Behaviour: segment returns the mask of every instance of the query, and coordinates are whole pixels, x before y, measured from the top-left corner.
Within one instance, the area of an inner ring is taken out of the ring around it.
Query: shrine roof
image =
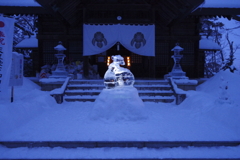
[[[199,42],[199,49],[206,50],[221,50],[221,47],[215,42],[210,38],[202,37],[200,41]]]
[[[205,1],[201,6],[200,4],[199,8],[240,8],[240,0],[205,0]]]
[[[216,16],[221,17],[225,17],[229,19],[233,18],[237,20],[240,20],[237,16],[240,15],[240,0],[205,0],[202,4],[198,6],[198,8],[194,10],[191,14],[192,15],[204,16],[209,17]]]
[[[16,14],[48,14],[41,5],[34,0],[1,0],[0,3],[0,13],[7,14],[11,14],[9,15]]]
[[[38,46],[38,38],[37,40],[36,36],[31,36],[30,38],[26,38],[24,39],[14,47],[18,48],[37,48]]]
[[[183,0],[164,1],[152,0],[137,1],[133,0],[125,1],[101,0],[73,0],[69,1],[61,0],[51,0],[49,3],[49,0],[2,0],[0,3],[0,7],[1,13],[6,14],[34,14],[53,15],[68,25],[77,26],[79,21],[83,21],[83,20],[91,22],[90,18],[88,19],[84,17],[82,20],[79,20],[79,16],[84,16],[87,12],[88,17],[94,15],[94,12],[90,13],[93,10],[112,10],[117,12],[115,13],[122,13],[128,16],[133,14],[127,12],[135,10],[137,15],[138,10],[145,11],[140,14],[143,14],[145,19],[146,23],[158,23],[164,26],[171,26],[187,16],[204,16],[208,17],[217,16],[222,17],[220,16],[226,17],[229,19],[233,18],[240,21],[240,18],[236,15],[240,15],[240,0]],[[150,8],[154,8],[155,16],[155,21],[151,20],[154,18],[150,17],[145,18],[147,15],[151,15],[153,11],[149,13]],[[100,19],[104,19],[109,19],[109,17],[103,17]],[[96,19],[96,17],[92,17],[92,19]],[[126,13],[123,12],[125,9]]]
[[[0,1],[0,6],[22,6],[27,7],[31,6],[40,7],[42,6],[40,5],[34,0],[7,0],[3,1]]]
[[[240,0],[205,0],[205,2],[201,5],[198,7],[203,8],[240,8]],[[5,1],[0,1],[0,6],[18,6],[31,7],[29,6],[41,7],[41,5],[37,2],[34,0],[9,0]]]

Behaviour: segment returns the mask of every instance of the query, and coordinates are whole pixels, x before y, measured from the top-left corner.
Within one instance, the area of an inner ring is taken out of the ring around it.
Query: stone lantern
[[[174,55],[172,57],[174,60],[174,65],[171,72],[167,75],[173,78],[174,79],[188,79],[188,77],[186,77],[186,73],[182,71],[182,69],[180,64],[181,58],[184,56],[179,53],[184,50],[183,49],[183,48],[180,47],[178,43],[176,45],[171,51],[174,51]]]
[[[61,40],[58,45],[53,49],[57,50],[57,54],[55,54],[55,56],[58,60],[58,63],[55,71],[52,71],[52,76],[50,76],[56,78],[67,77],[68,75],[68,74],[65,69],[64,62],[63,64],[64,58],[67,56],[63,53],[65,52],[63,51],[67,49],[63,46]]]

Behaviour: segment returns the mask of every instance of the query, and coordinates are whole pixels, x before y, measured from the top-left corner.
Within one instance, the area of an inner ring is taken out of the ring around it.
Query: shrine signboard
[[[22,86],[23,84],[23,63],[24,59],[23,58],[23,54],[20,54],[16,52],[13,52],[12,55],[12,59],[11,72],[10,77],[9,86]]]
[[[14,29],[14,19],[0,16],[0,95],[2,95],[6,94],[9,84],[10,74],[11,70],[12,56],[13,35]]]

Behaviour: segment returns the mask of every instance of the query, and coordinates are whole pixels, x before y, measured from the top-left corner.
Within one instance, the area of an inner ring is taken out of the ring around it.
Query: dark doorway
[[[111,57],[111,56],[116,55],[122,55],[120,56],[124,57],[125,63],[125,65],[121,67],[123,67],[127,68],[131,70],[131,64],[128,66],[127,60],[131,57],[131,52],[124,47],[119,43],[116,43],[116,44],[105,52],[102,53],[95,56],[91,56],[92,62],[93,65],[94,63],[98,65],[98,72],[101,78],[103,78],[106,71],[107,71],[108,67],[107,62],[109,57],[110,60],[110,64],[112,62]],[[129,59],[129,63],[131,63],[131,62],[130,59]]]
[[[116,43],[115,45],[108,50],[107,51],[107,56],[117,55],[121,55],[122,57],[127,56],[131,56],[131,52],[128,50],[123,46],[119,43]]]
[[[138,54],[133,53],[127,49],[119,43],[120,44],[115,44],[115,45],[105,52],[94,56],[91,56],[92,62],[92,64],[97,64],[98,68],[98,72],[101,78],[103,78],[106,71],[107,71],[108,67],[108,59],[110,60],[109,64],[110,63],[112,62],[111,57],[113,55],[121,55],[123,58],[124,56],[125,65],[121,67],[123,67],[128,68],[133,74],[135,77],[136,78],[149,78],[153,76],[151,75],[150,74],[152,69],[150,68],[154,65],[151,65],[150,57],[138,55]]]

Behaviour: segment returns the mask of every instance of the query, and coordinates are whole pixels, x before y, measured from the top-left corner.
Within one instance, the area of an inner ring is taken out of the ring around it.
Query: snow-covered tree
[[[232,71],[232,73],[236,70],[237,70],[235,66],[233,64],[234,59],[235,61],[234,54],[239,47],[240,49],[240,46],[239,45],[235,47],[233,45],[234,42],[229,40],[229,36],[227,32],[226,36],[226,39],[228,43],[230,51],[229,56],[229,58],[227,58],[223,65],[222,69],[225,71],[225,70],[229,69],[231,73]]]
[[[37,16],[33,15],[14,15],[13,18],[15,18],[16,22],[15,20],[13,43],[13,46],[15,46],[19,43],[26,38],[28,38],[36,34],[38,30],[37,25]],[[15,51],[24,55],[24,75],[25,77],[34,76],[33,65],[33,61],[30,55],[32,52],[32,50],[30,49],[18,49],[14,48],[14,52]]]
[[[201,27],[200,32],[201,36],[211,39],[220,46],[221,46],[221,42],[222,34],[219,32],[224,28],[224,24],[221,22],[216,21],[218,20],[217,18],[207,19],[206,18],[201,20]],[[218,51],[211,51],[205,52],[205,74],[209,77],[213,76],[215,73],[219,72],[220,69],[224,60],[224,55],[222,50]]]
[[[206,56],[205,63],[205,71],[209,76],[213,75],[219,71],[219,70],[224,69],[222,70],[230,69],[231,72],[233,72],[237,69],[233,65],[234,58],[234,54],[240,47],[239,45],[234,45],[233,46],[234,42],[230,40],[229,34],[233,34],[233,32],[232,31],[240,28],[240,23],[239,21],[237,25],[236,23],[236,27],[230,28],[226,28],[224,24],[225,23],[219,22],[219,18],[213,18],[211,19],[202,19],[201,35],[214,40],[221,48],[221,50],[217,52],[207,52],[205,56]],[[227,36],[221,36],[225,34]],[[229,48],[229,51],[226,49]]]
[[[14,30],[14,40],[13,44],[14,46],[20,42],[27,36],[29,37],[35,34],[38,30],[37,25],[36,27],[37,21],[37,16],[33,15],[14,15],[15,21],[16,19]]]

